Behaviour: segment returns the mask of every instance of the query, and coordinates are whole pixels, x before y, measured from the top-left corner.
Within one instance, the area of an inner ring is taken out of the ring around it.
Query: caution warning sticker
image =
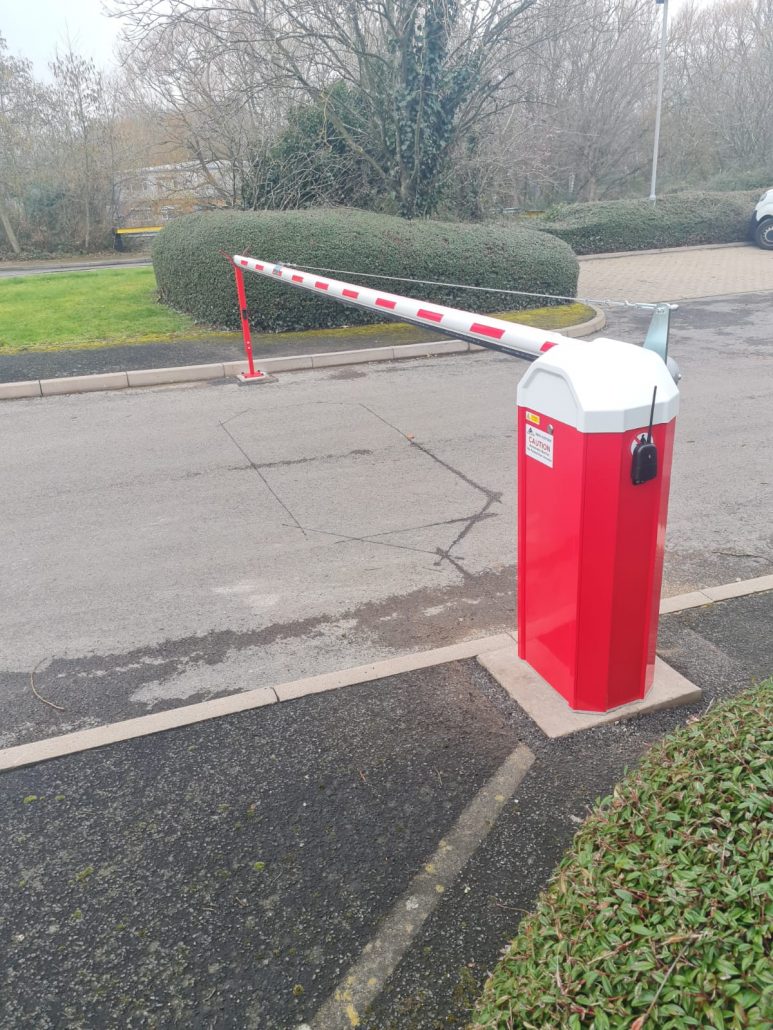
[[[554,439],[552,435],[532,426],[527,426],[525,440],[525,452],[527,456],[532,458],[551,468],[553,467],[553,447]]]

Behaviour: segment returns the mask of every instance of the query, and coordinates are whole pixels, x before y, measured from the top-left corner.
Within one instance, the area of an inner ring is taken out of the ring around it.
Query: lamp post
[[[658,161],[664,78],[668,25],[668,0],[656,0],[656,3],[663,6],[662,27],[658,84],[656,118],[650,194],[649,199],[652,204],[656,204],[657,169]]]

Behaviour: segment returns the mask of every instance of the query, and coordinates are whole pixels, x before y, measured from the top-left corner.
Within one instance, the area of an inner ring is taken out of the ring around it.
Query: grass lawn
[[[173,311],[157,301],[155,279],[152,267],[124,268],[11,278],[0,281],[0,354],[29,350],[58,350],[64,347],[151,342],[212,335],[212,331],[202,331],[190,317]]]
[[[241,339],[240,333],[223,332],[195,324],[189,316],[174,311],[157,301],[153,268],[133,267],[0,279],[0,355],[29,351],[43,351],[196,339]],[[555,331],[591,318],[595,312],[585,305],[576,303],[501,314],[497,317]],[[304,339],[323,337],[328,343],[339,337],[346,340],[346,346],[367,345],[368,333],[389,331],[398,334],[416,332],[402,323],[381,324],[372,328],[368,326],[282,334],[281,339],[297,341],[299,347],[314,345],[304,343]],[[254,341],[268,342],[280,338],[267,334],[255,334]]]
[[[773,1026],[773,965],[770,956],[773,915],[770,864],[773,841],[773,680],[768,680],[661,741],[586,821],[533,914],[526,917],[485,988],[472,1025],[475,1030],[611,1030],[760,1029]]]

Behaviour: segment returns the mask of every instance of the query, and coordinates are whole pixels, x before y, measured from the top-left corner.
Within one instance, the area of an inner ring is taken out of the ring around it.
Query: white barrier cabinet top
[[[559,345],[551,349],[529,367],[518,386],[518,404],[586,433],[618,433],[645,427],[649,424],[654,387],[658,387],[653,424],[669,423],[678,414],[679,391],[665,363],[655,352],[633,345],[610,339],[600,339],[577,347]]]

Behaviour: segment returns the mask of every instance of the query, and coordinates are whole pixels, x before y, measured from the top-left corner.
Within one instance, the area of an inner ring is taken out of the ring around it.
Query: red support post
[[[264,380],[271,380],[269,376],[259,370],[255,370],[252,348],[243,271],[231,260],[235,278],[240,317],[245,351],[249,370],[238,377],[241,382]]]

